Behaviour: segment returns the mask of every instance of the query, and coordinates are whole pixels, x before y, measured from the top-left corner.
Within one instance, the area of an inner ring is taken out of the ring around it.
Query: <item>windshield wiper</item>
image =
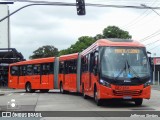
[[[136,78],[140,79],[140,78],[136,72],[129,64],[127,58],[126,60],[124,68],[119,72],[120,73],[116,76],[115,80],[117,80],[119,77],[123,72],[123,71],[128,69],[128,70],[130,74],[130,70],[132,70],[132,72],[137,76],[130,79],[136,79]]]
[[[128,60],[126,60],[126,62],[128,67],[129,73],[131,69],[132,71],[136,76],[137,77],[133,77],[133,79],[135,78],[139,78],[140,80],[140,78],[135,70],[129,65]],[[131,79],[132,79],[132,78],[131,78]]]
[[[126,62],[124,67],[119,73],[116,77],[115,79],[116,81],[119,77],[123,72],[123,71],[127,69],[126,64]]]

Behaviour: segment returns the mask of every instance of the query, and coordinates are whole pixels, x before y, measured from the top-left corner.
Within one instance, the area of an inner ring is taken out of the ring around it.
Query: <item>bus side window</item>
[[[59,64],[59,73],[64,73],[64,62],[62,60]]]
[[[19,66],[19,76],[23,76],[23,66]]]
[[[19,67],[17,66],[12,66],[11,68],[11,72],[10,72],[12,76],[18,76],[19,72]]]
[[[68,67],[68,61],[66,61],[64,62],[65,74],[68,74],[69,70],[68,69],[69,65]]]
[[[50,70],[50,64],[48,63],[44,63],[46,64],[42,64],[42,75],[46,75],[49,74]]]
[[[54,63],[52,62],[53,63],[49,63],[50,70],[49,68],[49,74],[54,74]]]
[[[26,74],[26,66],[22,66],[22,76],[25,76]]]
[[[28,75],[32,75],[33,73],[33,65],[27,65],[27,73],[26,74]]]
[[[36,75],[40,75],[40,64],[37,64],[33,66],[33,74]]]

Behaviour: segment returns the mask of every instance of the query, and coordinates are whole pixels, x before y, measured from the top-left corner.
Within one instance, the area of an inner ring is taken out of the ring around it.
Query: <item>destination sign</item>
[[[138,49],[115,49],[115,53],[126,53],[135,54],[140,53],[140,50]]]

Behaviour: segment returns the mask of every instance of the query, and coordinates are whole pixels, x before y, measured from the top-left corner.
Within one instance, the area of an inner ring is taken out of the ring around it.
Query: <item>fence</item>
[[[152,81],[153,85],[160,85],[160,71],[153,71],[153,83]]]

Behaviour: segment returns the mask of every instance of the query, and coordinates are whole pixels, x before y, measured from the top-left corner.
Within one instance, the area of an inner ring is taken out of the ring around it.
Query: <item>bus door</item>
[[[84,57],[85,67],[86,65],[85,70],[85,71],[82,76],[84,78],[82,78],[84,81],[84,91],[88,93],[86,94],[88,94],[90,86],[90,74],[91,76],[89,69],[90,64],[89,66],[90,61],[89,63],[90,60],[89,56],[91,55],[87,55]]]
[[[18,84],[18,88],[23,89],[25,88],[25,77],[24,79],[25,76],[26,66],[19,66],[19,73]]]
[[[98,77],[97,78],[98,74],[97,76],[98,64],[98,52],[94,52],[90,54],[90,62],[89,66],[90,70],[89,69],[90,73],[90,74],[89,78],[90,76],[89,81],[89,90],[90,94],[93,94],[94,88],[94,84],[92,83],[95,83],[97,81]]]
[[[63,87],[65,90],[69,90],[70,80],[69,67],[69,63],[70,62],[66,61],[64,63],[65,70],[64,74]]]
[[[41,78],[40,81],[41,79],[40,85],[41,83],[41,88],[44,89],[48,89],[49,85],[49,63],[44,63],[46,64],[42,64],[42,69],[41,67],[42,71],[41,74]]]
[[[63,84],[63,88],[64,87],[65,81],[65,70],[64,61],[60,61],[62,62],[59,62],[59,73],[58,78],[59,82],[58,80],[60,86],[60,82],[64,83]]]
[[[12,66],[10,69],[10,74],[9,83],[9,87],[13,88],[17,88],[18,86],[18,80],[19,76],[18,73],[19,75],[19,70],[18,66]]]
[[[76,82],[77,78],[76,76],[78,75],[76,75],[77,69],[77,60],[71,60],[70,63],[69,71],[70,75],[69,87],[70,91],[76,92],[77,90],[77,80]]]

